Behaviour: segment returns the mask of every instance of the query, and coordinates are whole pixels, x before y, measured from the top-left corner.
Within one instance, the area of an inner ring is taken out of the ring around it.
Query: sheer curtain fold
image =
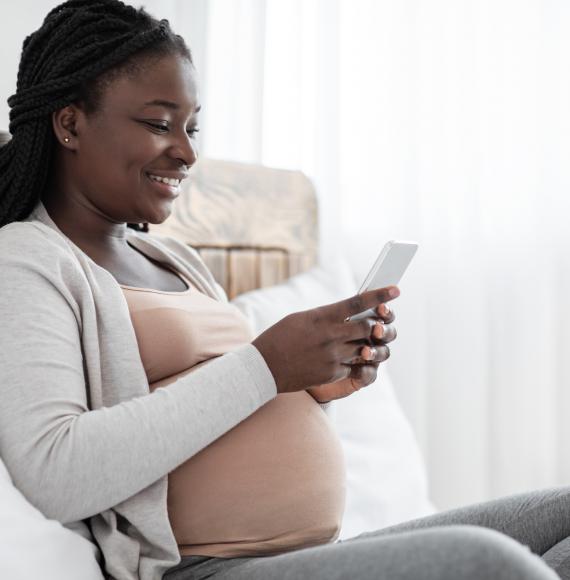
[[[320,195],[323,255],[332,257],[339,248],[347,253],[362,277],[386,239],[417,239],[422,247],[401,286],[403,294],[397,303],[399,336],[390,365],[391,376],[425,453],[435,503],[442,509],[522,490],[565,483],[570,475],[570,428],[565,416],[570,404],[570,325],[569,191],[570,181],[570,6],[563,0],[400,0],[209,0],[200,7],[207,32],[199,43],[203,66],[203,154],[304,170],[315,181]]]

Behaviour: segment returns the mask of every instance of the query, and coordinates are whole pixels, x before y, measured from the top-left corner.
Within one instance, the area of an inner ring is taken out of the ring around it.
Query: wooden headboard
[[[315,265],[318,251],[318,219],[316,195],[312,184],[302,172],[269,168],[258,165],[207,159],[200,159],[193,168],[180,196],[174,203],[173,214],[161,225],[150,225],[150,231],[174,237],[196,248],[230,299],[243,292],[276,284]]]

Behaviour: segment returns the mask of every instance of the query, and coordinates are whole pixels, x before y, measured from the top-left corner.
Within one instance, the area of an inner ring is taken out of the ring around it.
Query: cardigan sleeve
[[[25,496],[48,517],[67,523],[84,519],[119,504],[155,482],[236,425],[276,395],[276,385],[269,369],[257,349],[251,343],[215,359],[163,389],[108,407],[92,410],[89,406],[82,351],[82,323],[79,310],[68,295],[52,281],[59,276],[70,276],[61,261],[46,260],[27,251],[14,256],[8,245],[0,244],[0,453],[16,485]],[[61,267],[63,272],[53,272],[54,267]]]

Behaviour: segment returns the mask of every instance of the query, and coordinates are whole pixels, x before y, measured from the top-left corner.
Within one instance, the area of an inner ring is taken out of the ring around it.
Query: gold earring
[[[65,138],[63,139],[65,143],[69,143],[70,142],[70,138],[66,136],[67,137],[63,137]]]

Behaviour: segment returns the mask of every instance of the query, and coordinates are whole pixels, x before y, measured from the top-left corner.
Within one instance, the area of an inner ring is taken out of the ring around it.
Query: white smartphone
[[[399,283],[418,248],[417,242],[392,240],[386,243],[364,281],[358,293],[360,294],[369,290],[376,289],[399,284]],[[370,316],[377,316],[375,309],[371,309],[350,317],[351,321],[358,320]]]

